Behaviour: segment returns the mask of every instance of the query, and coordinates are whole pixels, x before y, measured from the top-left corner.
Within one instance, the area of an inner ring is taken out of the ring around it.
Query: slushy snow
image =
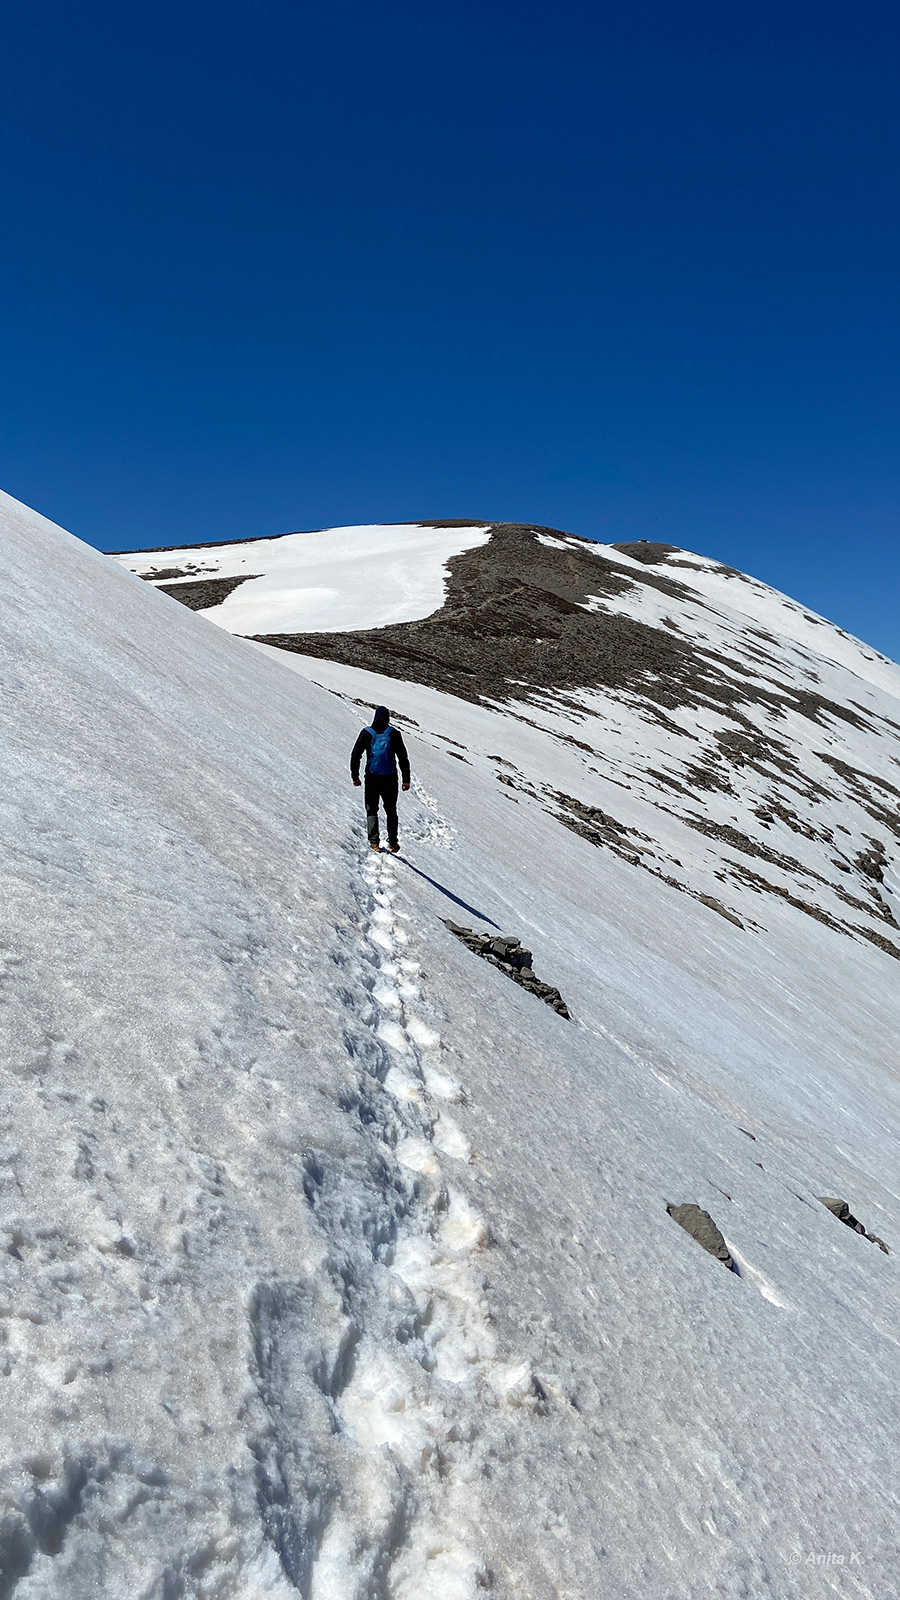
[[[0,503],[5,735],[0,1212],[1,1595],[21,1600],[244,1600],[301,1595],[313,1600],[595,1600],[707,1600],[708,1596],[882,1600],[896,1589],[900,1201],[897,962],[880,948],[736,886],[742,929],[661,878],[560,826],[541,784],[613,805],[636,827],[652,805],[619,769],[639,761],[641,707],[586,694],[574,708],[528,717],[253,646],[182,607],[6,496]],[[402,712],[416,780],[401,813],[402,858],[373,857],[346,765],[350,746],[374,692]],[[460,945],[441,918],[520,937],[573,1012],[568,1022]],[[694,1200],[716,1218],[738,1270],[730,1274],[670,1220],[665,1205]],[[593,719],[620,765],[604,767],[559,735]],[[816,1197],[843,1196],[892,1255],[842,1225]],[[879,724],[867,752],[868,767],[900,756],[900,735]],[[680,816],[654,811],[666,852],[689,834]],[[711,842],[693,832],[698,853],[682,869],[714,872]],[[496,754],[518,775],[516,789],[497,783]],[[857,826],[841,799],[830,826]]]

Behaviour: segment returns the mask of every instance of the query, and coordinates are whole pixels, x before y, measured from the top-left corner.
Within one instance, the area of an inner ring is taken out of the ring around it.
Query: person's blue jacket
[[[377,707],[371,726],[377,734],[389,728],[390,734],[390,754],[394,761],[395,769],[398,763],[403,783],[408,785],[410,781],[410,769],[409,760],[403,738],[399,730],[389,724],[389,711],[383,707]],[[359,783],[359,771],[362,755],[366,754],[366,771],[368,776],[368,760],[371,743],[371,733],[369,727],[365,727],[360,733],[354,745],[350,758],[350,770],[354,784]]]

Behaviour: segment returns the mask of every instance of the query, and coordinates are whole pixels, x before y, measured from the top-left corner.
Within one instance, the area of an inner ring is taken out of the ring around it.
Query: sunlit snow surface
[[[147,578],[174,566],[191,574],[173,581],[181,584],[219,578],[238,578],[245,580],[208,613],[211,619],[232,632],[246,635],[310,631],[343,631],[421,619],[436,610],[444,600],[444,565],[449,558],[487,541],[490,531],[483,526],[438,528],[417,525],[351,526],[222,546],[128,555],[118,558],[127,569]]]
[[[0,562],[6,775],[0,799],[4,832],[0,1316],[3,1428],[0,1592],[20,1600],[306,1596],[314,1600],[558,1600],[843,1596],[880,1600],[896,1591],[899,1260],[837,1222],[815,1196],[838,1195],[894,1250],[900,1247],[897,1129],[898,962],[778,901],[718,888],[754,924],[741,929],[653,875],[565,830],[547,808],[542,782],[608,806],[630,824],[650,815],[650,799],[620,770],[637,757],[641,708],[589,698],[570,726],[606,716],[617,769],[540,727],[427,690],[247,646],[4,497]],[[400,860],[371,856],[346,765],[350,744],[373,695],[404,713],[416,784],[404,803]],[[569,1023],[462,948],[441,916],[519,936],[573,1011]],[[741,1275],[729,1273],[670,1221],[667,1201],[703,1205],[719,1223]],[[679,818],[659,813],[661,853],[687,836]],[[888,761],[889,730],[871,738],[867,765]],[[684,874],[714,869],[701,835]],[[497,754],[522,787],[499,784]]]

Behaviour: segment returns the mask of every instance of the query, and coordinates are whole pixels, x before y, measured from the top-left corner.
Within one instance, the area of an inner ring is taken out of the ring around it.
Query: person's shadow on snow
[[[499,929],[499,925],[490,918],[473,907],[415,866],[401,854],[400,858],[407,867],[428,882],[458,906],[493,927]]]

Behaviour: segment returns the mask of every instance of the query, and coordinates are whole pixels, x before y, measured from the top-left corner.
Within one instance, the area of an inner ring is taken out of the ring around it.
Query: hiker
[[[353,785],[360,786],[359,769],[363,751],[367,755],[365,778],[365,803],[369,848],[377,852],[380,847],[379,824],[379,801],[384,805],[390,852],[399,852],[397,806],[398,788],[397,765],[399,761],[403,791],[410,789],[410,770],[408,756],[401,733],[390,725],[390,712],[385,706],[375,708],[371,725],[366,726],[358,736],[350,756],[350,767]]]

